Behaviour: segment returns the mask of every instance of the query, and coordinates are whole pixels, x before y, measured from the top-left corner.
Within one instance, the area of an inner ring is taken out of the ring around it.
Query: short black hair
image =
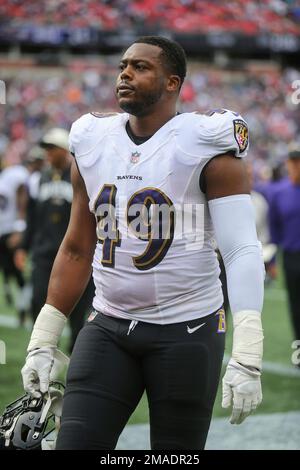
[[[183,83],[186,76],[187,67],[186,63],[187,61],[185,52],[181,45],[175,41],[169,39],[161,36],[142,36],[133,42],[133,44],[138,43],[142,43],[157,46],[162,49],[162,54],[165,60],[167,68],[174,74],[178,75],[181,80],[180,89]]]

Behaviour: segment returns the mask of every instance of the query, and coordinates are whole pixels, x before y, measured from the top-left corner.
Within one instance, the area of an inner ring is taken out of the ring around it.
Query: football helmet
[[[54,450],[61,417],[64,386],[61,382],[51,382],[48,392],[36,399],[27,393],[7,406],[2,416],[0,416],[0,450]]]

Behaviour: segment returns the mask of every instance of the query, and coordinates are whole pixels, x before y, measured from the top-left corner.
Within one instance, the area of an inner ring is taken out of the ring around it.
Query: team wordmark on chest
[[[144,179],[143,178],[142,176],[132,175],[118,175],[117,178],[119,180],[136,180],[140,181]]]

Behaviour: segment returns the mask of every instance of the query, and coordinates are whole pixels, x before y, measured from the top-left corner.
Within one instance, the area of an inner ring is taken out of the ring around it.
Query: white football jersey
[[[16,195],[19,187],[26,184],[29,177],[29,173],[27,169],[20,165],[5,168],[0,175],[0,236],[12,233],[14,229],[14,224],[18,217],[17,208],[17,202]]]
[[[171,119],[143,144],[137,145],[129,138],[125,127],[129,114],[107,114],[93,113],[84,115],[73,124],[70,134],[70,150],[74,155],[87,189],[90,210],[96,216],[98,241],[93,260],[93,276],[96,289],[93,307],[105,314],[121,318],[160,324],[176,323],[206,316],[221,307],[223,300],[219,274],[219,266],[215,252],[214,235],[206,198],[199,188],[199,178],[204,167],[211,158],[232,150],[237,157],[246,155],[248,144],[247,126],[241,116],[228,110],[218,110],[209,114],[187,113],[180,114]]]

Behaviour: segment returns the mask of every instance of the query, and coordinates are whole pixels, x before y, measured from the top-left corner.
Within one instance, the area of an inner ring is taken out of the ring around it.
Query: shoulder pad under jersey
[[[211,147],[211,154],[216,155],[232,151],[233,151],[236,157],[243,157],[247,154],[249,143],[249,136],[247,124],[241,115],[233,111],[225,109],[218,109],[209,111],[201,116],[202,117],[198,136],[200,144],[209,144]]]
[[[86,155],[94,148],[98,145],[101,140],[106,136],[106,132],[111,123],[112,118],[113,119],[120,114],[116,113],[104,113],[92,112],[84,115],[74,122],[71,128],[69,136],[69,147],[70,151],[74,156],[79,157]],[[100,118],[108,118],[106,119],[98,119]]]
[[[217,155],[229,152],[233,152],[236,157],[243,157],[247,154],[249,143],[248,127],[246,122],[239,114],[229,110],[223,109],[219,109],[210,111],[204,114],[197,113],[191,113],[187,123],[188,125],[185,130],[185,139],[189,147],[189,153],[201,157],[211,158]]]

